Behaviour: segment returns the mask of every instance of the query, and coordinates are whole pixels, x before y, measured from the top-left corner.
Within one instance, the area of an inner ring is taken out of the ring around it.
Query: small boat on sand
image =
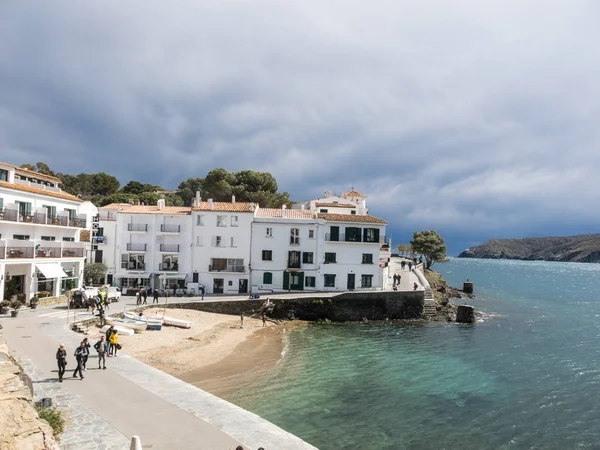
[[[111,317],[106,317],[106,323],[110,325],[119,326],[131,329],[138,333],[140,333],[147,329],[147,323],[145,322],[134,320],[124,318],[124,319],[117,318]]]
[[[113,329],[117,330],[118,334],[129,336],[134,335],[134,331],[135,330],[117,325],[113,327],[115,328]],[[107,325],[102,328],[102,332],[106,332],[110,327],[110,325]]]
[[[164,321],[160,318],[150,318],[142,315],[138,315],[129,312],[125,312],[123,316],[127,319],[139,322],[146,323],[148,330],[161,330]]]
[[[177,327],[182,328],[191,328],[192,324],[192,322],[187,321],[170,317],[168,316],[164,316],[162,317],[163,323],[164,325]]]

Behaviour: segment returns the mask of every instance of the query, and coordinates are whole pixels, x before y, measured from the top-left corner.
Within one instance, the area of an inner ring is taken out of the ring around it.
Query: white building
[[[85,244],[80,241],[80,232],[91,228],[90,218],[95,214],[95,207],[88,202],[83,202],[78,198],[59,189],[60,179],[0,162],[0,299],[4,299],[5,288],[15,287],[17,293],[24,294],[27,301],[38,292],[48,292],[50,296],[57,296],[72,288],[82,285]]]

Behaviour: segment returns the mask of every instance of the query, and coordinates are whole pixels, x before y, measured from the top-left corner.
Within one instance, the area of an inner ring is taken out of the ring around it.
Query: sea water
[[[484,314],[483,321],[475,325],[424,323],[315,324],[292,331],[288,336],[285,355],[270,375],[229,395],[227,399],[260,415],[321,449],[553,449],[600,448],[600,264],[452,259],[449,263],[436,266],[451,285],[458,287],[468,278],[474,282],[477,299],[467,301]]]

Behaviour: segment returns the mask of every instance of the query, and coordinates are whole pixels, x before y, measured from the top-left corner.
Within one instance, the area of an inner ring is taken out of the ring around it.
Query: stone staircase
[[[432,289],[426,287],[425,292],[424,304],[423,311],[423,317],[427,319],[432,317],[436,315],[436,303],[433,294]]]

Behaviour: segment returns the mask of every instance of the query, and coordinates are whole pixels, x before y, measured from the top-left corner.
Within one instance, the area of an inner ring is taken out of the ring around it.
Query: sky
[[[40,2],[0,1],[0,160],[15,164],[45,162],[60,173],[109,172],[124,184],[132,179],[174,189],[182,179],[205,176],[211,168],[269,170],[295,201],[316,198],[328,190],[340,193],[353,188],[367,195],[370,212],[389,221],[388,232],[395,245],[409,240],[413,231],[434,228],[447,239],[450,255],[491,238],[563,235],[598,232],[600,217],[600,125],[600,58],[599,2],[578,0],[569,1],[391,0],[296,0],[144,1],[112,2],[89,0]]]

